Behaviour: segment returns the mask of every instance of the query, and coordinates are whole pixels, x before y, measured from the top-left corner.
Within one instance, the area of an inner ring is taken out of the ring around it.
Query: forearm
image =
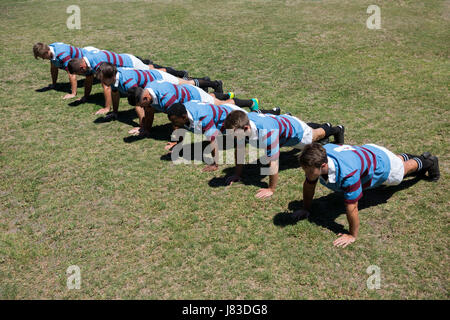
[[[110,87],[106,87],[112,92],[110,94],[112,102],[113,110],[114,113],[118,113],[118,111],[120,100],[120,93],[117,91],[111,91]],[[105,92],[105,104],[107,103],[106,94]],[[110,103],[109,105],[111,105]],[[107,107],[106,105],[105,107]]]
[[[312,201],[314,197],[316,185],[318,183],[312,183],[305,180],[305,182],[303,184],[303,207],[304,209],[309,211],[311,210],[312,202]]]
[[[102,85],[104,93],[105,103],[105,108],[111,108],[112,102],[112,98],[111,89],[110,87],[103,84]],[[118,102],[117,104],[117,109],[118,107]]]
[[[143,123],[144,131],[145,131],[149,132],[151,129],[153,124],[154,118],[154,111],[153,107],[147,107],[149,108],[144,108],[144,116]]]
[[[77,79],[76,75],[72,74],[69,74],[68,72],[69,79],[71,86],[71,91],[72,95],[76,95],[77,91]]]
[[[218,145],[216,139],[214,139],[210,144],[211,149],[211,153],[214,160],[214,164],[217,165],[218,165],[219,161],[218,156]]]
[[[273,192],[274,191],[277,185],[278,177],[278,158],[277,160],[271,161],[270,164],[270,173],[271,175],[269,177],[269,190],[270,188]]]
[[[277,173],[273,175],[270,175],[269,178],[269,189],[272,189],[270,190],[275,191],[277,185],[278,177],[278,173]]]
[[[56,85],[58,77],[58,68],[55,66],[50,62],[50,69],[52,81],[52,85]]]
[[[92,75],[88,75],[87,77],[86,75],[84,90],[84,97],[87,98],[88,98],[91,92],[92,88],[93,81],[93,77]]]
[[[235,150],[235,171],[234,175],[241,177],[242,175],[244,165],[238,163],[238,151],[236,147]]]
[[[349,225],[349,231],[352,236],[356,238],[358,236],[359,230],[359,216],[357,203],[353,204],[347,204],[346,207],[347,214],[347,218]]]

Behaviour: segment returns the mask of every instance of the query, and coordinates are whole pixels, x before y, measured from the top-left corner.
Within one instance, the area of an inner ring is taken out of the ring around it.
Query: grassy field
[[[416,299],[449,299],[449,186],[449,147],[450,1],[344,1],[160,1],[4,1],[0,2],[1,31],[0,96],[0,299],[95,299]],[[347,225],[342,196],[319,186],[311,218],[292,225],[287,215],[300,205],[303,176],[290,149],[283,149],[279,186],[271,200],[261,201],[253,196],[269,179],[258,175],[258,168],[250,167],[243,182],[228,188],[220,184],[233,166],[223,166],[214,173],[201,173],[202,165],[175,165],[168,161],[164,147],[170,133],[166,115],[157,114],[153,136],[142,140],[127,139],[127,132],[137,119],[125,98],[121,100],[119,121],[103,123],[93,114],[103,102],[101,85],[94,85],[92,100],[75,107],[61,97],[69,90],[67,75],[60,73],[58,90],[37,92],[50,83],[49,63],[32,57],[32,45],[39,41],[49,43],[60,41],[81,47],[89,45],[150,58],[159,63],[191,71],[192,75],[223,79],[225,88],[245,97],[259,97],[262,107],[279,106],[306,121],[341,123],[347,127],[347,144],[377,143],[397,152],[421,153],[427,150],[439,156],[442,176],[438,183],[410,180],[401,187],[366,193],[360,204],[361,233],[356,243],[344,249],[331,246],[337,232]],[[382,30],[368,30],[366,7],[375,3],[381,8]],[[72,264],[81,267],[81,290],[66,289],[66,269]],[[74,3],[81,7],[81,30],[68,30],[66,8]],[[374,264],[381,268],[381,289],[367,290],[367,267]]]

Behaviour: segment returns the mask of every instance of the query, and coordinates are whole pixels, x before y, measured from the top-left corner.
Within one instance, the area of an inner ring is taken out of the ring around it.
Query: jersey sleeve
[[[344,199],[345,203],[350,204],[358,202],[358,201],[362,196],[363,195],[360,177],[358,170],[355,170],[344,178],[344,179],[341,186],[343,191],[344,191]]]
[[[61,51],[56,57],[56,59],[60,61],[62,68],[66,70],[67,72],[68,68],[68,64],[71,59],[70,53],[66,51]]]
[[[213,117],[210,115],[208,116],[207,116],[203,119],[201,124],[205,135],[208,140],[210,141],[214,141],[216,137],[220,132],[215,125]]]
[[[134,78],[130,78],[125,81],[124,81],[122,85],[126,93],[130,88],[134,87],[138,86],[138,85],[135,79]]]
[[[279,149],[279,134],[278,130],[273,129],[267,132],[261,132],[261,135],[260,140],[262,144],[261,146],[265,148],[267,157],[271,158],[271,160],[275,160],[278,159],[280,150]]]

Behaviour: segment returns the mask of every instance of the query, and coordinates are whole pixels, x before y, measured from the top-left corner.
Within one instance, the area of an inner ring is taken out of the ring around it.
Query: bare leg
[[[405,162],[402,156],[400,155],[396,155],[403,161],[404,167],[404,176],[405,176],[414,172],[418,170],[418,163],[414,160],[412,160],[412,159]]]
[[[325,138],[326,134],[325,130],[321,128],[316,128],[318,129],[313,129],[313,136],[312,141],[315,142],[320,140],[324,138]]]
[[[192,80],[187,80],[180,78],[178,78],[180,86],[182,84],[187,84],[195,86],[195,82]]]

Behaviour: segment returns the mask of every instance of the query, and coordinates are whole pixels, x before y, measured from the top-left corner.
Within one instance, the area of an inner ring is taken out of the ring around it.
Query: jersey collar
[[[336,168],[333,159],[329,157],[327,157],[328,159],[328,180],[325,182],[330,183],[336,183]]]
[[[257,140],[258,138],[258,133],[255,123],[251,120],[249,120],[250,125],[251,129],[251,133],[249,137],[249,140]]]
[[[49,46],[50,50],[52,54],[52,56],[51,60],[56,60],[56,57],[55,52],[53,47]]]
[[[153,104],[157,105],[158,103],[158,101],[155,93],[152,88],[146,88],[146,89],[150,94],[152,98],[152,104]]]
[[[114,86],[117,88],[119,86],[120,74],[121,73],[117,72],[115,78],[116,80]]]
[[[88,61],[87,57],[83,57],[84,60],[89,68],[91,69],[91,66],[89,60]]]
[[[189,121],[189,125],[187,126],[186,124],[187,129],[193,129],[194,127],[194,121],[191,113],[186,109],[187,114]]]

